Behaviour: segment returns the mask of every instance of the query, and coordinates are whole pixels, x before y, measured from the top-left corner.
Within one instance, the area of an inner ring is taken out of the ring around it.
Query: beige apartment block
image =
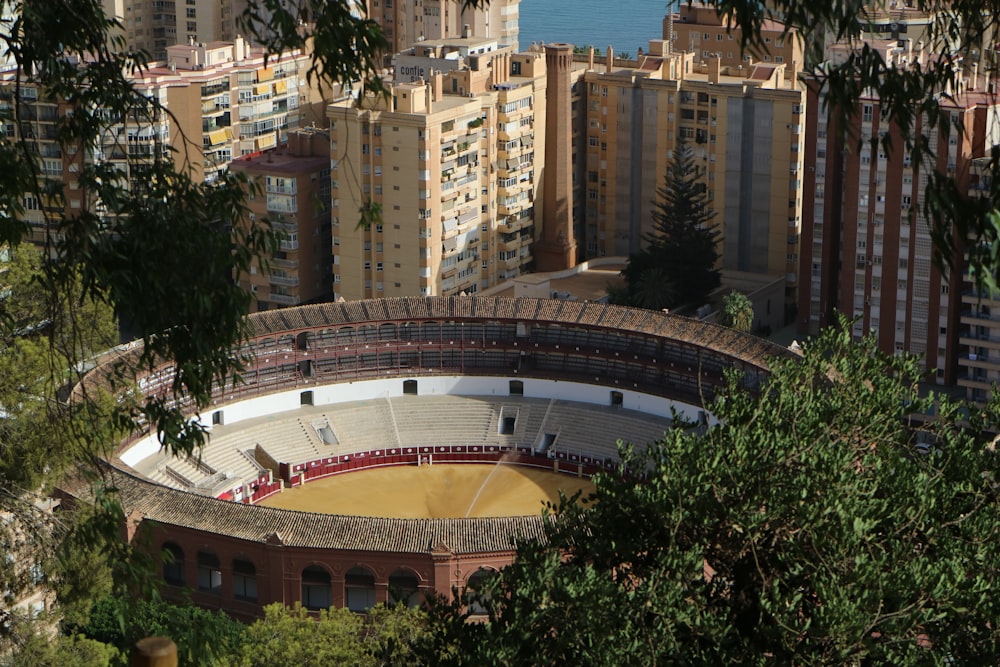
[[[532,242],[537,232],[542,202],[541,170],[545,164],[546,65],[542,53],[514,53],[494,39],[469,38],[421,42],[417,51],[396,59],[396,69],[427,67],[427,79],[393,84],[391,99],[374,98],[336,103],[328,108],[332,144],[334,295],[348,299],[390,296],[471,294],[532,269]],[[435,68],[433,59],[461,59],[460,67],[445,72],[443,62]]]
[[[380,25],[390,45],[390,53],[397,53],[416,46],[421,42],[431,40],[452,40],[463,37],[474,37],[494,40],[517,51],[518,41],[519,0],[492,0],[477,7],[463,8],[461,0],[364,0],[368,16]]]
[[[166,58],[167,50],[171,45],[188,42],[205,43],[220,41],[231,41],[237,37],[232,0],[103,0],[106,15],[117,19],[122,25],[119,36],[124,37],[128,48],[146,51],[154,61]]]
[[[57,140],[58,124],[70,109],[62,102],[41,97],[36,87],[21,85],[22,113],[31,121],[27,128],[37,143],[41,170],[46,177],[66,184],[66,212],[92,209],[95,204],[75,181],[84,161],[115,164],[127,175],[132,165],[173,150],[177,166],[197,181],[214,182],[227,168],[233,157],[270,149],[286,142],[289,129],[324,123],[324,97],[319,89],[306,83],[307,53],[296,52],[265,58],[263,52],[240,39],[232,43],[191,44],[169,47],[167,63],[138,72],[132,81],[137,89],[169,110],[154,117],[135,113],[107,127],[98,146],[64,147]],[[29,198],[24,215],[32,225],[34,242],[43,243],[48,231],[45,212],[54,213],[50,203]],[[11,95],[17,83],[16,70],[0,74],[0,89]],[[12,137],[19,130],[11,122],[4,130]],[[0,104],[11,104],[9,97]]]
[[[749,66],[754,62],[760,62],[786,65],[785,76],[793,81],[804,66],[803,45],[794,27],[786,35],[786,25],[772,19],[763,20],[760,32],[763,43],[762,51],[744,53],[740,46],[742,32],[740,27],[723,20],[717,12],[715,4],[697,0],[691,3],[681,2],[676,13],[666,15],[663,22],[663,39],[671,42],[673,50],[691,52],[696,63],[706,63],[715,57],[720,60],[723,67]]]
[[[329,298],[331,290],[331,241],[330,208],[331,204],[330,143],[328,132],[313,127],[289,131],[287,145],[281,148],[247,155],[233,161],[230,167],[232,171],[245,174],[259,190],[248,203],[251,221],[267,218],[282,237],[278,251],[268,259],[265,267],[256,259],[250,273],[242,277],[241,286],[252,294],[251,312],[302,304]]]
[[[653,40],[648,53],[636,61],[597,64],[585,75],[586,103],[584,226],[585,256],[592,257],[635,254],[642,248],[645,236],[653,231],[652,209],[664,182],[678,137],[683,136],[692,150],[721,234],[722,268],[784,277],[788,303],[793,303],[798,279],[798,246],[801,215],[802,157],[805,92],[787,78],[784,64],[759,63],[746,67],[724,67],[716,57],[699,66],[692,53],[671,53],[665,40]]]

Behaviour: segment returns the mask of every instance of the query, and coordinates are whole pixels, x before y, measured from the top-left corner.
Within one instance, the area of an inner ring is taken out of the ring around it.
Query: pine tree
[[[718,251],[719,233],[713,222],[714,213],[709,209],[705,185],[698,180],[698,167],[694,160],[693,150],[679,137],[663,187],[657,190],[658,198],[651,213],[654,230],[643,239],[649,246],[639,253],[630,257],[628,265],[622,272],[627,284],[628,304],[644,307],[675,307],[679,305],[699,306],[704,303],[711,292],[722,284],[717,266],[720,256]],[[650,293],[649,278],[660,274],[672,289],[664,289],[662,294],[671,294],[669,299],[653,306],[645,296]]]

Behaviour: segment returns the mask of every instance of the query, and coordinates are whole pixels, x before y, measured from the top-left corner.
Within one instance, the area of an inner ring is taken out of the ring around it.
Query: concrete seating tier
[[[641,446],[658,439],[671,427],[670,420],[621,409],[545,398],[452,396],[413,396],[409,395],[322,406],[304,406],[296,410],[260,417],[228,425],[215,425],[200,459],[174,459],[161,452],[137,465],[138,471],[153,480],[172,487],[190,490],[205,486],[213,476],[247,480],[257,479],[263,470],[262,463],[255,460],[254,452],[258,446],[277,463],[303,463],[325,458],[400,446],[491,445],[539,449],[548,434],[550,456],[570,453],[602,460],[616,457],[618,439]],[[328,424],[336,436],[337,444],[324,444],[316,428]],[[516,417],[512,433],[500,433],[503,416]]]

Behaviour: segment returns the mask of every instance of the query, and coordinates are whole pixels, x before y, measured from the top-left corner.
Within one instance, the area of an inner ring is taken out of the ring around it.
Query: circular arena
[[[680,414],[687,426],[712,420],[701,409],[722,384],[725,370],[736,369],[745,388],[754,392],[768,372],[767,359],[791,354],[782,347],[720,326],[653,311],[574,301],[480,297],[412,297],[329,304],[258,313],[250,317],[253,333],[241,351],[249,360],[241,383],[218,389],[211,408],[198,416],[212,437],[197,459],[169,458],[161,450],[155,434],[136,435],[122,444],[112,462],[132,540],[140,530],[158,558],[167,590],[246,619],[260,615],[267,603],[301,604],[313,609],[342,605],[360,612],[379,602],[419,603],[423,596],[473,585],[482,572],[510,563],[518,540],[542,537],[542,497],[533,496],[528,510],[480,512],[474,508],[497,470],[536,471],[551,487],[554,476],[581,489],[596,471],[616,469],[618,439],[640,446],[660,438]],[[387,510],[381,496],[405,498],[412,481],[365,481],[308,512],[264,506],[311,484],[338,484],[356,475],[392,469],[412,475],[437,473],[456,464],[489,465],[471,503],[437,481],[443,516],[421,510],[414,516]],[[171,369],[164,368],[141,379],[140,388],[149,396],[165,391]]]

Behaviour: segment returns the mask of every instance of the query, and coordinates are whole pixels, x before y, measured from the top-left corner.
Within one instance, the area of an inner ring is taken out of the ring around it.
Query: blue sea
[[[578,46],[593,45],[601,54],[609,44],[619,53],[626,52],[634,57],[639,47],[647,51],[649,39],[662,39],[662,21],[669,3],[665,0],[620,0],[616,2],[605,0],[521,0],[519,7],[519,48],[524,49],[533,42],[568,42]]]

